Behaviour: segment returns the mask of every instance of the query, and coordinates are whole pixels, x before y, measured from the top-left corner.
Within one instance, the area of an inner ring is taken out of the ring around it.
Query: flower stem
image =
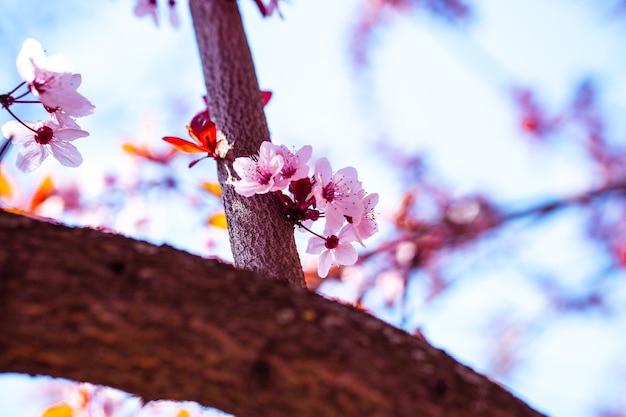
[[[11,137],[4,140],[6,141],[0,146],[0,162],[1,162],[6,154],[7,154],[12,142],[11,141]]]
[[[5,107],[5,110],[16,120],[25,127],[30,130],[36,133],[37,133],[37,130],[29,126],[24,122],[7,107]]]
[[[317,233],[305,226],[299,221],[295,223],[297,226],[304,229],[314,235],[324,240],[328,239],[327,238]]]
[[[8,93],[6,94],[10,96],[11,95],[20,88],[26,84],[26,82],[24,81],[21,83],[16,87]],[[29,93],[26,93],[19,97],[22,97]],[[29,91],[30,93],[30,90]]]

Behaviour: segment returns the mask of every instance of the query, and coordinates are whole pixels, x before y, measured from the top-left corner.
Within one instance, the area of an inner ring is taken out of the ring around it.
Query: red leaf
[[[269,102],[272,96],[272,92],[270,91],[261,91],[264,107]]]
[[[36,209],[51,196],[55,193],[56,189],[53,182],[51,177],[48,174],[38,186],[33,195],[30,203],[29,212],[35,212]]]
[[[167,136],[162,139],[169,143],[173,146],[178,150],[183,152],[192,153],[197,153],[206,151],[202,146],[177,137]]]

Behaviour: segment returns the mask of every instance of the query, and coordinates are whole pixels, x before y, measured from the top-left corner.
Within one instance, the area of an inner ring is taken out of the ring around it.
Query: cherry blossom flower
[[[374,217],[374,209],[378,202],[380,196],[376,193],[372,193],[363,196],[361,200],[364,210],[359,222],[354,222],[353,218],[348,219],[348,226],[352,228],[356,239],[364,248],[365,246],[363,241],[375,234],[379,229]]]
[[[287,187],[291,181],[295,181],[307,177],[310,169],[307,163],[311,156],[312,152],[312,147],[309,145],[304,146],[294,154],[285,145],[281,145],[277,147],[277,151],[283,158],[284,164],[280,172],[280,177],[276,181],[275,187],[279,189],[283,189]]]
[[[32,123],[28,122],[9,121],[2,126],[2,133],[15,144],[23,146],[17,156],[17,167],[24,172],[29,172],[40,166],[47,156],[51,153],[63,166],[76,167],[82,163],[82,156],[70,142],[78,138],[88,136],[88,132],[82,130],[62,127],[52,121]]]
[[[156,26],[158,26],[159,22],[157,6],[156,0],[138,0],[138,1],[134,9],[134,14],[138,17],[142,17],[147,15],[151,16]]]
[[[150,16],[154,22],[157,27],[159,26],[159,17],[157,0],[138,0],[134,9],[134,14],[140,18],[146,16]],[[169,9],[169,19],[170,23],[173,27],[177,27],[180,25],[180,21],[176,6],[176,0],[167,0],[167,4]]]
[[[316,199],[316,203],[318,207],[325,209],[325,214],[326,222],[324,234],[328,235],[333,233],[339,229],[343,223],[346,217],[352,218],[355,225],[359,223],[363,213],[363,204],[357,193],[362,191],[361,181],[358,181],[358,174],[355,168],[351,167],[342,168],[333,175],[331,166],[327,158],[321,158],[316,162],[314,177],[313,193]]]
[[[341,265],[352,265],[357,262],[358,257],[357,252],[352,243],[356,238],[350,225],[345,225],[337,235],[331,235],[325,239],[318,236],[312,236],[309,240],[306,252],[312,254],[319,254],[318,263],[318,273],[321,278],[325,278],[332,264]]]
[[[255,194],[262,194],[267,192],[281,190],[276,186],[276,182],[284,165],[284,159],[280,152],[280,147],[266,141],[261,144],[258,156],[250,157],[237,157],[233,163],[233,168],[242,180],[234,182],[234,187],[236,192],[244,196],[249,197]]]
[[[72,65],[66,57],[61,55],[46,56],[41,44],[30,37],[24,42],[16,60],[18,73],[29,86],[31,91],[51,113],[59,111],[69,116],[78,117],[85,116],[92,113],[95,108],[87,99],[76,91],[82,82],[81,75],[72,73]]]

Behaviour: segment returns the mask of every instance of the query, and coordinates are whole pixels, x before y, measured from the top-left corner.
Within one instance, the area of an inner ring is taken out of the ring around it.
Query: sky
[[[266,113],[273,141],[293,148],[313,144],[314,157],[328,156],[333,167],[355,166],[367,191],[380,193],[379,212],[388,214],[397,206],[402,184],[375,144],[382,142],[408,152],[423,151],[443,182],[453,185],[459,196],[479,189],[497,196],[499,201],[519,205],[586,189],[594,180],[576,150],[565,145],[554,150],[534,147],[518,132],[516,114],[506,91],[512,85],[537,87],[547,102],[557,104],[569,99],[572,86],[585,76],[599,76],[605,105],[615,123],[609,127],[617,138],[626,135],[626,124],[620,116],[626,108],[626,57],[623,53],[626,20],[609,19],[608,11],[590,7],[587,0],[472,1],[476,14],[468,27],[452,29],[421,13],[399,18],[378,34],[370,52],[370,67],[359,72],[352,64],[349,46],[359,0],[290,1],[282,4],[283,18],[262,19],[251,1],[240,2],[261,88],[274,92]],[[75,143],[86,161],[80,168],[69,170],[50,159],[34,174],[14,174],[19,184],[31,185],[51,172],[61,177],[79,178],[91,199],[105,192],[100,178],[103,171],[112,171],[127,179],[136,174],[136,166],[119,150],[122,140],[144,137],[153,142],[166,135],[185,136],[184,126],[202,106],[203,82],[189,17],[183,1],[179,6],[180,28],[170,27],[164,14],[159,28],[148,18],[139,19],[133,15],[134,0],[119,0],[42,2],[33,0],[3,0],[0,11],[0,91],[10,91],[19,81],[14,62],[24,38],[38,38],[49,54],[62,53],[70,58],[83,79],[80,91],[96,105],[96,113],[78,121],[92,135]],[[578,243],[582,236],[570,217],[539,229],[520,233],[513,246],[522,254],[513,261],[489,255],[495,251],[487,245],[477,267],[467,270],[467,260],[450,273],[476,276],[463,281],[440,301],[427,308],[412,306],[418,313],[408,327],[421,327],[430,341],[481,372],[489,362],[480,330],[488,324],[482,311],[488,303],[492,312],[532,317],[545,307],[524,278],[523,268],[530,263],[558,273],[567,268],[566,278],[575,283],[596,266],[590,247]],[[626,363],[618,358],[626,351],[624,310],[619,318],[581,317],[548,318],[533,329],[541,334],[525,356],[523,370],[503,382],[516,393],[544,413],[559,417],[589,416],[600,403],[624,394]],[[199,219],[179,202],[164,206],[156,196],[144,206],[156,220],[143,237],[205,255],[229,257],[223,233],[198,227]],[[36,416],[32,401],[22,407],[14,379],[1,378],[0,383],[0,415],[9,409],[14,417]],[[182,183],[191,184],[199,178],[215,179],[212,162],[204,161],[191,171],[182,162],[175,173]],[[394,324],[399,312],[380,308],[381,316]],[[204,244],[209,234],[218,243],[208,252]],[[343,291],[349,299],[349,289],[326,286],[322,292]],[[121,220],[115,227],[135,236]],[[15,150],[11,151],[6,164],[14,163]]]

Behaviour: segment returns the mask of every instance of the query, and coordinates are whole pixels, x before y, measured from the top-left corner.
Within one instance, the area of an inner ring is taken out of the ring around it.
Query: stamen
[[[338,247],[339,241],[337,236],[333,235],[332,235],[325,239],[325,247],[328,249],[334,249]]]
[[[44,126],[39,129],[34,137],[37,143],[44,145],[49,143],[52,140],[54,133],[53,129],[48,126]]]

